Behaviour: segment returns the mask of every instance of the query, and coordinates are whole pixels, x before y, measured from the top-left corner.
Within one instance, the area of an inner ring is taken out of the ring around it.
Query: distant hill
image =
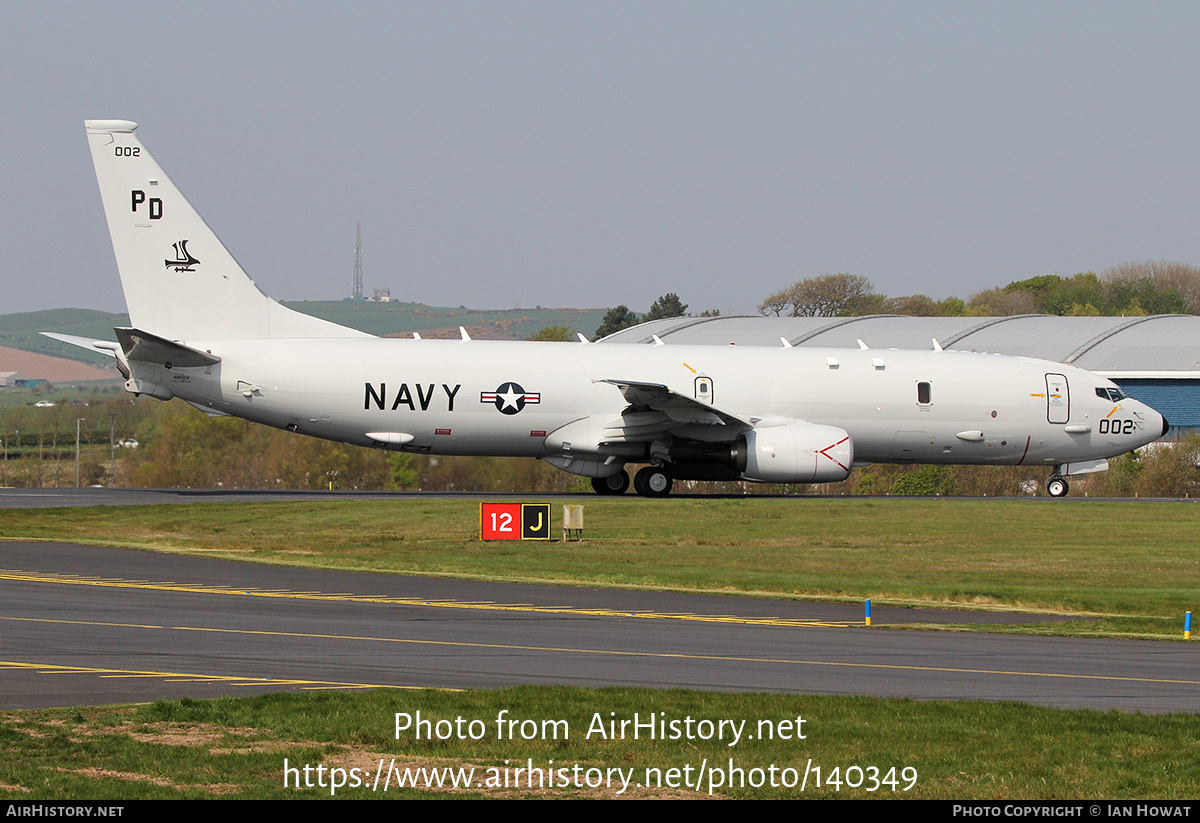
[[[607,309],[542,308],[493,310],[426,306],[420,303],[352,301],[296,301],[283,304],[295,310],[379,336],[409,336],[414,330],[426,337],[457,336],[459,325],[467,328],[472,337],[480,339],[523,339],[546,326],[563,325],[591,336],[600,324]],[[128,316],[85,309],[53,309],[26,313],[0,314],[0,345],[93,364],[112,364],[109,357],[42,337],[39,332],[50,331],[99,339],[116,340],[111,328],[130,325]]]
[[[96,365],[113,363],[111,358],[98,352],[94,353],[41,336],[39,332],[50,331],[99,339],[116,340],[112,330],[116,326],[129,326],[128,316],[85,309],[54,309],[40,311],[0,315],[0,345],[22,350],[55,356]]]
[[[113,359],[106,357],[108,368],[104,369],[77,361],[13,348],[0,345],[0,371],[16,371],[27,377],[46,380],[52,383],[71,383],[90,382],[122,379]]]
[[[365,301],[303,301],[283,303],[289,308],[343,325],[381,336],[405,336],[419,330],[424,337],[433,337],[438,330],[457,336],[459,325],[466,327],[473,337],[488,339],[524,339],[534,332],[551,325],[564,325],[590,336],[600,324],[607,309],[542,308],[482,309],[435,307],[417,303],[394,302],[380,303]]]

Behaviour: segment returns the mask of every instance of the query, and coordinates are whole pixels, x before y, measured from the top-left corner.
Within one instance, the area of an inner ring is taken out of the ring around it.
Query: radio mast
[[[356,222],[356,240],[354,252],[354,265],[352,289],[352,299],[363,299],[363,284],[361,230],[361,224]]]

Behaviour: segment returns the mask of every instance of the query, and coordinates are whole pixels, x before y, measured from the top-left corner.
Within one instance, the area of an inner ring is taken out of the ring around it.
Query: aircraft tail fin
[[[262,293],[136,137],[137,123],[121,120],[88,120],[85,125],[132,326],[168,340],[224,340],[305,337],[346,337],[370,335],[285,308]]]

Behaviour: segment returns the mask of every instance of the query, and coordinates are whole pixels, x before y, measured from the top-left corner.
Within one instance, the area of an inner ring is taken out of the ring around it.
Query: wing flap
[[[619,418],[608,422],[605,427],[605,435],[612,433],[613,438],[645,440],[661,434],[683,434],[684,428],[699,427],[728,427],[723,436],[714,434],[703,439],[731,440],[755,425],[752,421],[716,408],[705,402],[677,393],[664,384],[618,379],[604,379],[595,381],[616,386],[631,405]]]
[[[638,411],[647,410],[661,412],[669,416],[673,423],[681,425],[729,425],[740,431],[754,427],[752,421],[718,409],[704,402],[678,393],[663,384],[617,379],[604,379],[595,381],[615,385],[628,402]]]

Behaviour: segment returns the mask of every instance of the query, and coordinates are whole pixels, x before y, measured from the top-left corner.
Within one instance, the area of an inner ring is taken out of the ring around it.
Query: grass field
[[[652,588],[790,598],[811,598],[1012,609],[1089,618],[1086,622],[1023,627],[1017,631],[1181,638],[1184,612],[1200,605],[1200,554],[1194,541],[1200,513],[1196,503],[852,498],[612,500],[595,497],[552,501],[555,525],[560,502],[585,504],[585,541],[480,543],[477,502],[421,498],[304,503],[212,504],[0,511],[0,538],[74,541],[316,567],[553,583]]]
[[[15,799],[250,798],[329,797],[331,774],[369,784],[338,789],[337,797],[701,797],[761,797],[1003,799],[1192,799],[1200,794],[1200,722],[1195,715],[1153,716],[1047,709],[1022,705],[613,689],[522,688],[498,691],[389,691],[170,701],[141,706],[10,712],[0,716],[0,797]],[[480,543],[477,502],[419,498],[393,500],[0,510],[0,538],[73,541],[306,566],[588,585],[643,587],[789,598],[803,597],[1003,609],[1081,616],[1079,621],[1019,629],[1177,639],[1200,584],[1200,557],[1193,538],[1200,511],[1192,503],[849,498],[552,500],[585,504],[584,542]],[[596,719],[630,719],[635,712],[665,719],[726,720],[792,731],[788,740],[615,740],[585,735]],[[477,722],[482,738],[417,740],[411,732],[396,736],[395,714],[419,712],[428,720]],[[493,721],[506,709],[510,718],[564,721],[570,738],[498,741]],[[471,767],[485,786],[395,789],[395,776],[460,775]],[[556,770],[554,787],[530,785],[529,767]],[[381,761],[393,779],[387,793],[369,787]],[[644,784],[619,793],[622,774]],[[803,716],[805,737],[783,722]],[[301,770],[285,785],[284,764]]]
[[[260,798],[397,797],[590,798],[753,797],[976,799],[1190,799],[1200,795],[1200,765],[1195,717],[1052,710],[1015,704],[916,702],[902,700],[615,689],[522,688],[488,692],[382,691],[364,694],[327,693],[197,701],[161,701],[152,705],[6,713],[0,719],[0,797],[11,799]],[[608,721],[632,719],[667,721],[668,740],[609,736]],[[480,786],[397,789],[396,776],[461,775],[471,767]],[[746,722],[736,743],[731,727],[705,741],[700,720]],[[505,709],[504,719],[535,720],[524,741],[516,725],[501,740],[497,719]],[[555,769],[551,786],[515,769]],[[431,726],[420,741],[412,729],[418,711]],[[392,783],[372,788],[381,761]],[[408,728],[397,735],[396,714],[409,715]],[[285,763],[296,771],[285,788]],[[355,768],[361,786],[351,786]]]

